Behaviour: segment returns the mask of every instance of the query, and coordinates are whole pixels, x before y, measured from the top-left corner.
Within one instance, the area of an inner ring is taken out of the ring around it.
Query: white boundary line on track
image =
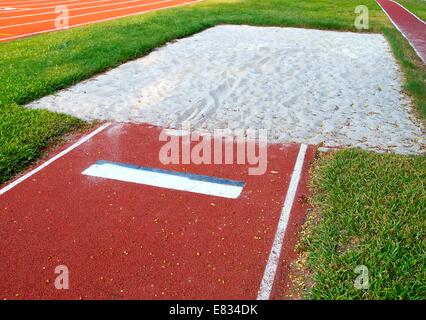
[[[280,258],[284,237],[294,201],[301,177],[306,154],[308,146],[305,144],[301,144],[295,165],[292,174],[291,179],[284,202],[277,228],[274,240],[268,259],[258,293],[257,300],[269,300],[273,286]]]
[[[10,8],[8,7],[0,7],[0,14],[5,14],[13,12],[21,12],[30,11],[33,9],[29,8],[20,8],[22,9],[13,8],[13,10],[4,10],[4,8]]]
[[[426,61],[411,42],[406,35],[402,31],[390,16],[387,12],[377,0],[376,1],[376,2],[380,7],[385,14],[394,26],[403,36],[407,41],[416,53],[421,60],[426,64]],[[389,2],[394,2],[392,1],[391,1]]]
[[[84,143],[105,129],[111,125],[111,123],[106,123],[89,134],[80,139],[75,143],[66,149],[62,151],[36,168],[26,174],[15,180],[1,189],[0,190],[0,196],[13,188],[33,175],[49,165]]]
[[[149,167],[145,167],[114,162],[99,160],[87,168],[81,173],[82,175],[118,181],[174,190],[232,199],[237,199],[243,190],[245,184],[241,181],[230,180],[211,176],[206,176],[185,172],[179,172]]]
[[[107,4],[98,5],[85,7],[70,9],[69,8],[68,12],[87,9],[112,6],[123,4],[138,2],[143,1],[147,1],[145,0],[126,0],[128,1],[116,2],[111,2]],[[0,17],[0,20],[8,20],[18,18],[19,18],[42,15],[54,14],[54,11],[49,10],[45,12],[17,16],[7,17]],[[146,5],[155,4],[158,2],[153,2],[151,3],[143,3]],[[92,1],[92,2],[83,3],[81,4],[97,3]],[[124,8],[120,8],[120,10],[122,9],[131,8],[129,7],[122,7]],[[41,10],[45,8],[40,8],[42,9],[35,9],[37,10]],[[166,1],[174,1],[172,0],[163,0]],[[70,18],[74,17],[71,14]],[[49,8],[55,8],[56,6],[52,7]],[[10,25],[8,26],[12,26],[14,25]],[[77,17],[78,15],[74,16]]]
[[[389,1],[394,3],[401,7],[402,8],[406,11],[413,15],[416,18],[421,22],[424,24],[426,24],[426,22],[422,20],[422,19],[406,8],[397,2],[392,0],[389,0]]]
[[[100,13],[104,13],[118,11],[122,10],[148,6],[153,5],[170,2],[175,1],[180,1],[178,0],[162,0],[157,2],[141,4],[133,6],[126,7],[108,10],[98,11],[90,13],[81,14],[72,16],[71,14],[70,19],[75,18],[86,16],[95,15]],[[55,17],[55,19],[51,19],[41,20],[29,22],[18,24],[13,25],[1,26],[0,29],[15,27],[23,26],[27,25],[31,25],[48,22],[57,20],[56,19]]]
[[[188,2],[176,5],[164,7],[156,9],[148,10],[141,12],[124,15],[114,17],[105,19],[97,20],[69,26],[68,29],[81,26],[88,25],[96,23],[108,21],[126,17],[138,15],[151,12],[167,9],[181,6],[195,4],[203,1],[205,0],[197,0],[192,2]],[[4,42],[8,40],[23,38],[33,35],[36,35],[50,32],[57,31],[68,30],[66,29],[59,29],[53,28],[55,29],[51,29],[24,34],[5,38],[0,38],[0,42]]]

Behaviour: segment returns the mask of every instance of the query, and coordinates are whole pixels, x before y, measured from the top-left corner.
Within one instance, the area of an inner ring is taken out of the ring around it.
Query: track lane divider
[[[287,192],[281,213],[272,247],[268,259],[258,293],[257,300],[269,300],[272,290],[281,254],[284,238],[291,212],[301,177],[306,154],[308,146],[305,144],[301,144],[299,151],[292,174],[291,180]]]

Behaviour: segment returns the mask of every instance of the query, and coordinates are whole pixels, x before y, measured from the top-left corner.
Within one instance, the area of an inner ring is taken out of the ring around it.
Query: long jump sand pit
[[[189,122],[194,129],[268,129],[270,142],[300,142],[333,146],[357,146],[368,150],[400,153],[404,154],[421,153],[425,151],[424,129],[412,112],[412,102],[402,91],[402,74],[383,35],[270,27],[233,26],[225,25],[209,29],[190,37],[173,42],[140,59],[127,63],[96,77],[27,105],[32,108],[44,108],[73,115],[85,119],[100,119],[124,122],[140,122],[169,127],[180,128],[183,122]]]

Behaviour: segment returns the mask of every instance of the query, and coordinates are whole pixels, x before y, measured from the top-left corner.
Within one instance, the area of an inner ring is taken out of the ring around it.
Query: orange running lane
[[[65,5],[68,10],[68,28],[89,24],[142,13],[199,2],[201,0],[130,0],[126,1],[122,0],[85,0],[81,1],[70,0],[66,1],[53,1],[27,3],[18,2],[13,6],[0,1],[0,42],[4,42],[37,34],[47,32],[61,30],[63,25],[63,20],[59,20],[62,13],[55,13],[56,6]],[[4,10],[4,8],[14,8],[17,10]],[[28,10],[19,10],[25,8]]]

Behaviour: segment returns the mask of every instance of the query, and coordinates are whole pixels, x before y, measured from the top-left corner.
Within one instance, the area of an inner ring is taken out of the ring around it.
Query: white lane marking
[[[122,4],[126,4],[135,2],[139,2],[142,0],[126,0],[128,1],[109,3],[101,5],[93,5],[89,6],[70,9],[68,10],[69,12],[94,8],[113,6]],[[0,18],[0,20],[9,19],[7,20],[18,18],[28,17],[32,16],[49,15],[54,14],[54,11],[49,10],[47,11],[38,13],[34,13],[9,17],[6,17]],[[49,7],[37,9],[35,10],[41,10],[51,8],[55,8],[58,6],[52,6],[54,7]],[[158,3],[157,2],[154,2],[150,3],[145,3],[145,5],[154,4]],[[81,3],[82,4],[86,4],[97,3],[95,2],[89,2],[85,3]],[[119,9],[125,9],[127,8],[123,6]],[[80,5],[80,3],[77,4],[74,5]],[[72,5],[68,5],[69,8]],[[167,0],[170,1],[172,0]]]
[[[30,11],[33,9],[31,8],[13,8],[13,10],[4,10],[6,8],[0,8],[0,14],[4,14],[6,15],[10,13],[12,11],[15,13],[15,12],[22,13],[20,12]]]
[[[99,161],[82,172],[83,175],[139,184],[175,190],[222,197],[232,199],[238,198],[242,191],[244,186],[243,182],[222,179],[214,177],[205,176],[144,167],[140,167],[129,165],[105,161]]]
[[[422,19],[406,8],[402,5],[395,1],[391,0],[390,1],[396,4],[406,11],[410,13],[412,15],[418,20],[424,24],[426,24],[426,22],[422,20]]]
[[[380,6],[382,10],[394,26],[402,35],[407,41],[413,49],[423,62],[424,63],[426,64],[426,56],[424,59],[420,53],[409,39],[405,34],[398,26],[390,16],[388,13],[377,0],[376,1],[376,3]]]
[[[293,171],[291,179],[281,213],[278,225],[273,244],[271,249],[258,294],[257,300],[269,300],[275,278],[277,269],[279,262],[284,237],[291,211],[301,176],[307,148],[307,144],[302,144],[300,147],[296,162]]]
[[[3,4],[9,4],[13,3],[15,4],[30,3],[45,2],[49,0],[29,0],[7,1],[1,0],[3,1],[0,1]],[[73,1],[78,1],[76,0],[72,0]],[[67,0],[69,1],[71,1],[69,0]]]
[[[82,138],[78,141],[66,149],[62,151],[55,156],[45,162],[41,165],[19,178],[4,187],[4,188],[0,189],[0,195],[2,195],[33,175],[49,165],[60,158],[79,146],[87,141],[102,131],[106,128],[112,124],[110,123],[106,123],[88,135]]]
[[[148,6],[153,5],[176,1],[174,0],[161,0],[163,1],[159,1],[150,3],[141,4],[133,6],[124,6],[121,8],[107,10],[103,10],[99,11],[76,15],[73,15],[69,18],[75,18],[93,15],[96,15],[100,13],[105,13],[124,10],[129,9]],[[56,19],[56,18],[52,19],[39,20],[35,21],[22,23],[4,26],[1,26],[0,29],[23,26],[27,25],[31,25],[48,22],[57,20]]]
[[[79,24],[70,25],[68,28],[69,29],[76,27],[93,24],[96,23],[108,21],[131,16],[139,15],[151,12],[172,8],[194,4],[204,1],[205,0],[195,0],[197,1],[186,2],[181,4],[154,9],[144,11],[125,15],[121,15],[105,19],[95,20]],[[58,29],[55,28],[51,29],[45,30],[23,34],[10,37],[2,38],[0,38],[0,42],[4,42],[4,41],[16,39],[23,38],[33,35],[41,34],[55,31],[59,31],[62,29]]]

